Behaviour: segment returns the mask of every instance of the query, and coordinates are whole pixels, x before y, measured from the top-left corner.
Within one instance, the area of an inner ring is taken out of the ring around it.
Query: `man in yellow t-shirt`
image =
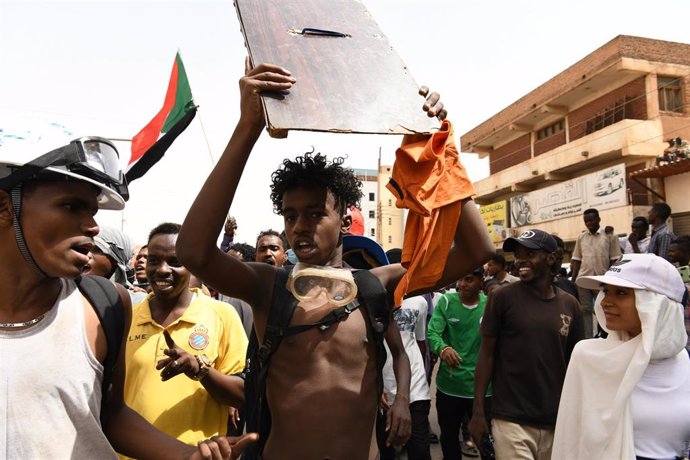
[[[189,289],[190,272],[177,261],[175,245],[180,225],[166,223],[158,226],[150,233],[148,245],[147,275],[153,292],[141,303],[134,308],[126,351],[125,402],[160,430],[184,442],[195,444],[199,440],[226,432],[228,411],[226,406],[240,406],[243,401],[243,379],[233,375],[243,371],[248,341],[239,317],[232,307],[206,296],[198,289]]]

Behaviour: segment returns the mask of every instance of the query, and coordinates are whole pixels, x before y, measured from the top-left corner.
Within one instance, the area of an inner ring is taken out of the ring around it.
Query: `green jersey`
[[[436,379],[436,384],[439,391],[451,396],[466,398],[474,398],[474,385],[475,369],[481,341],[480,325],[488,298],[483,293],[479,293],[479,301],[477,305],[469,308],[462,304],[459,293],[447,293],[442,296],[435,308],[428,326],[427,338],[432,350],[436,355],[440,355],[441,350],[450,345],[458,354],[462,361],[459,368],[451,368],[439,359],[440,365]],[[491,395],[490,386],[487,392],[487,396]]]

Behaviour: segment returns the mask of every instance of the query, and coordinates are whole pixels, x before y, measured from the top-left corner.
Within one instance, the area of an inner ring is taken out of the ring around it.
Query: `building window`
[[[389,244],[392,243],[392,236],[389,235],[388,238],[388,242]]]
[[[392,225],[392,218],[389,217],[388,220],[388,224],[389,226]]]
[[[375,201],[375,193],[371,192],[369,194],[369,201]]]
[[[627,96],[606,107],[601,111],[597,113],[586,122],[586,133],[590,134],[594,132],[616,123],[632,116],[633,111],[630,105],[634,99],[633,97]]]
[[[681,79],[673,77],[658,77],[658,86],[659,108],[662,111],[682,113],[682,104]]]
[[[388,205],[389,207],[392,206],[392,201],[390,198],[388,201]]]
[[[375,237],[375,230],[376,229],[372,228],[370,230],[370,235],[371,237]]]
[[[564,120],[559,120],[559,121],[545,127],[537,131],[537,140],[541,140],[551,136],[560,132],[564,130]]]
[[[374,210],[370,210],[369,213],[369,218],[375,218],[375,212]]]

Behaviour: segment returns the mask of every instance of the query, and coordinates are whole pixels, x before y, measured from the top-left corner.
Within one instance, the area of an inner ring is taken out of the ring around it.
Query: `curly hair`
[[[256,258],[256,251],[255,247],[249,244],[245,243],[238,243],[233,244],[228,250],[228,252],[232,250],[236,251],[242,256],[242,260],[246,262],[254,262]]]
[[[311,151],[292,160],[285,159],[279,169],[272,173],[271,196],[275,214],[282,214],[283,196],[286,191],[301,187],[325,187],[333,194],[337,208],[342,216],[350,205],[359,207],[359,202],[362,196],[361,188],[362,184],[356,177],[353,170],[342,166],[345,159],[341,157],[334,158],[331,162],[322,154]]]

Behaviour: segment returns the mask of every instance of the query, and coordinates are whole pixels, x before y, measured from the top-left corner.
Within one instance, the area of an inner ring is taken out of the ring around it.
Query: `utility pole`
[[[382,215],[381,192],[381,184],[379,183],[380,177],[381,159],[382,149],[380,145],[379,148],[377,166],[377,188],[376,223],[376,241],[382,244],[381,236],[382,226]]]

